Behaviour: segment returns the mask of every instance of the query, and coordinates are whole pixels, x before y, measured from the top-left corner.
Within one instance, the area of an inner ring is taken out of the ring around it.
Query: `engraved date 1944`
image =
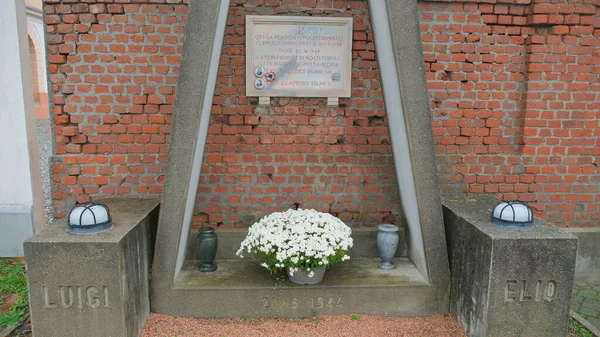
[[[343,308],[343,300],[341,296],[328,296],[322,297],[318,297],[300,298],[294,297],[290,300],[286,300],[278,297],[265,297],[261,298],[261,306],[263,310],[278,309],[284,309],[288,307],[294,309],[304,308],[308,307],[313,310],[317,310],[322,309],[331,310],[335,308]]]

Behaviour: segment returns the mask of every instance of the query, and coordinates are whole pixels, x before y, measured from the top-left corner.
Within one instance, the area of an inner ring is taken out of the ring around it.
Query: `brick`
[[[124,13],[124,9],[123,5],[119,4],[108,4],[107,7],[107,12],[113,14],[122,14]]]
[[[72,5],[71,9],[72,11],[72,13],[85,13],[89,12],[89,8],[88,4],[81,3],[77,3],[77,4]]]
[[[89,12],[93,14],[97,14],[104,13],[106,9],[106,8],[105,4],[91,4],[93,5],[89,5]]]
[[[78,134],[79,132],[78,127],[76,126],[66,126],[59,129],[61,130],[61,134],[65,136],[74,136]]]
[[[534,4],[532,7],[532,12],[535,14],[541,14],[558,13],[559,11],[559,7],[558,5],[548,4]]]
[[[547,24],[548,22],[548,15],[536,14],[537,15],[532,15],[528,16],[527,23],[529,25],[534,25]]]
[[[569,27],[567,26],[556,26],[552,27],[552,33],[555,34],[561,35],[564,34],[568,34],[569,32]]]

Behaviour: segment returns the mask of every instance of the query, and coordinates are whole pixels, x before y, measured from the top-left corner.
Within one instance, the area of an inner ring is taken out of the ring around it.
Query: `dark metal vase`
[[[202,264],[200,267],[200,272],[212,272],[216,270],[218,266],[214,262],[216,255],[218,243],[218,238],[213,228],[202,228],[199,232],[196,238],[197,248],[197,257],[201,260]]]

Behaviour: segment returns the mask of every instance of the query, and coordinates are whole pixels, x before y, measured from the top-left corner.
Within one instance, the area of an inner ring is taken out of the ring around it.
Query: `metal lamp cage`
[[[74,234],[91,234],[106,231],[112,227],[112,219],[109,210],[107,206],[103,204],[94,202],[88,202],[84,203],[77,203],[72,207],[69,213],[67,232]],[[103,222],[98,222],[97,217],[95,213],[93,207],[98,206],[102,207],[105,211],[107,216],[107,220]],[[71,223],[71,215],[74,210],[79,208],[83,208],[79,216],[78,223]],[[82,225],[82,221],[84,216],[88,211],[92,216],[93,220],[93,224]]]
[[[534,220],[533,215],[533,211],[531,207],[524,203],[518,200],[510,201],[502,200],[496,204],[492,209],[491,215],[492,221],[496,224],[500,226],[519,229],[527,229],[531,228]],[[527,220],[517,220],[516,217],[515,205],[524,206],[527,210]],[[501,219],[503,215],[505,211],[512,212],[512,220]],[[494,215],[497,208],[502,204],[506,204],[501,209],[498,218]]]

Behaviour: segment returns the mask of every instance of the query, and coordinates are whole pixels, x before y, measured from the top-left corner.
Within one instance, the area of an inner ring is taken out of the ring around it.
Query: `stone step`
[[[364,258],[352,259],[334,265],[327,270],[324,279],[318,284],[309,286],[296,284],[288,280],[287,274],[283,272],[271,275],[268,271],[256,262],[247,259],[227,260],[217,261],[218,267],[217,271],[210,273],[203,273],[199,271],[199,264],[195,261],[188,261],[174,283],[174,289],[195,289],[217,287],[221,289],[234,288],[252,289],[257,288],[306,288],[380,286],[404,286],[427,285],[427,281],[408,258],[397,258],[392,261],[396,264],[396,268],[390,271],[384,271],[378,268],[379,258]]]
[[[284,272],[272,275],[257,263],[246,259],[240,260],[219,260],[217,272],[201,274],[196,261],[188,261],[174,282],[170,310],[174,310],[177,316],[206,317],[307,317],[317,315],[346,314],[352,313],[404,317],[424,316],[447,312],[447,306],[436,307],[436,303],[445,303],[438,298],[448,294],[431,285],[408,258],[395,258],[396,268],[390,272],[378,269],[379,258],[357,258],[332,266],[326,273],[323,281],[314,285],[298,285],[289,281]]]

